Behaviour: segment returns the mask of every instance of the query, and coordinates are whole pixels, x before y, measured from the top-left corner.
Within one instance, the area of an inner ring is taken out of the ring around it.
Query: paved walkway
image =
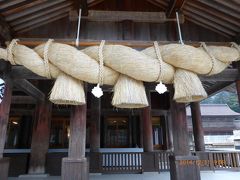
[[[137,174],[123,174],[105,175],[92,175],[90,176],[90,180],[170,180],[170,176],[169,172],[166,172],[158,174],[157,173]],[[204,171],[202,172],[201,173],[201,180],[240,180],[240,172],[220,171],[216,171],[215,173],[211,171]],[[34,178],[9,178],[9,180],[45,180],[47,179],[45,177],[44,179],[38,178],[32,179]],[[60,180],[60,177],[50,177],[46,180]]]

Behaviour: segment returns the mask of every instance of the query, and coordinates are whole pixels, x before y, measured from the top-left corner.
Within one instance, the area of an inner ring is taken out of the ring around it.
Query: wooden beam
[[[183,7],[186,1],[187,0],[170,0],[169,3],[168,9],[167,12],[167,17],[175,17],[175,13],[181,11],[182,7]]]
[[[13,34],[11,29],[9,25],[1,15],[0,13],[0,44],[1,46],[1,42],[8,40],[10,40],[12,36],[12,34]]]
[[[73,7],[68,7],[61,10],[62,11],[57,11],[53,13],[47,14],[43,16],[40,18],[36,18],[28,22],[18,25],[17,25],[12,28],[16,31],[20,31],[27,28],[32,27],[32,26],[41,24],[43,22],[45,23],[46,22],[53,19],[54,18],[58,18],[58,17],[63,15],[68,14],[68,13],[72,8]]]
[[[232,82],[238,79],[240,79],[240,74],[238,70],[239,69],[225,69],[224,71],[220,73],[215,75],[207,76],[199,75],[201,81],[216,81],[221,82],[219,81],[228,82]]]
[[[13,96],[12,99],[11,104],[36,104],[37,103],[36,99],[32,98],[34,97],[28,96]]]
[[[232,31],[238,32],[240,27],[230,23],[231,22],[225,21],[223,19],[206,14],[208,13],[203,13],[202,10],[199,10],[195,8],[190,5],[190,6],[186,4],[185,8],[183,8],[187,11],[197,15],[202,18],[206,19],[206,21],[210,21],[218,24],[229,30],[234,30]]]
[[[48,24],[52,22],[56,21],[68,16],[70,14],[66,13],[65,14],[59,15],[53,18],[48,19],[50,20],[43,21],[37,24],[35,24],[31,26],[21,30],[16,33],[18,34],[29,31],[38,27],[40,27],[46,24]]]
[[[32,16],[22,17],[24,18],[19,18],[9,24],[12,26],[15,26],[29,21],[31,20],[35,20],[35,19],[40,17],[47,16],[52,13],[56,11],[61,11],[65,8],[67,8],[73,4],[72,2],[64,2],[60,4],[53,7],[31,15]]]
[[[158,0],[147,0],[148,2],[152,4],[165,10],[167,8],[168,4],[166,1]]]
[[[152,46],[153,46],[153,41],[138,41],[130,40],[132,41],[126,40],[107,40],[106,42],[107,44],[116,45],[123,45],[136,48],[146,48]],[[48,39],[40,38],[18,38],[21,40],[17,43],[31,47],[34,47],[46,42],[47,42]],[[80,39],[79,41],[79,45],[82,47],[93,46],[97,46],[99,45],[101,41],[100,40]],[[70,45],[75,46],[75,39],[56,39],[53,41]],[[206,42],[207,45],[222,46],[229,46],[230,48],[230,42]],[[192,41],[185,41],[184,43],[191,46],[198,47],[200,46],[200,42]],[[179,44],[179,42],[177,41],[159,41],[159,44],[162,45],[174,43]]]
[[[239,77],[239,73],[237,69],[227,69],[222,72],[218,74],[210,76],[199,75],[201,81],[216,81],[220,82],[221,81],[227,82],[232,82],[238,79],[240,79]],[[46,80],[46,78],[44,77],[42,77],[34,73],[22,66],[13,66],[12,69],[11,73],[10,73],[12,78],[16,80],[23,79],[31,79],[42,80]]]
[[[80,8],[81,10],[82,16],[87,16],[88,14],[88,0],[72,0],[74,4],[74,7],[76,8],[74,8],[77,12],[78,14]]]
[[[2,1],[0,4],[0,10],[2,10],[10,7],[18,4],[24,2],[28,0],[12,0],[10,1]]]
[[[31,96],[39,101],[45,101],[45,94],[42,92],[32,84],[28,81],[24,79],[20,80],[14,80],[14,85],[18,88],[22,90],[27,94]]]
[[[239,13],[236,12],[231,10],[232,9],[227,8],[224,6],[213,1],[205,0],[197,0],[200,2],[212,8],[216,9],[221,12],[222,12],[231,16],[239,19]]]
[[[10,75],[13,79],[17,80],[24,79],[31,79],[29,80],[33,79],[40,80],[44,80],[47,78],[38,75],[29,70],[23,66],[13,66],[12,69],[11,73],[10,71]]]
[[[87,1],[88,5],[89,8],[101,3],[105,1],[103,0],[89,0]]]
[[[197,1],[191,2],[192,1],[188,1],[184,7],[183,10],[188,6],[189,6],[193,8],[197,9],[203,13],[209,14],[209,16],[216,17],[216,18],[224,20],[237,26],[239,26],[239,20],[238,20],[227,14],[224,14],[215,9],[211,8],[208,7],[208,6]]]
[[[48,1],[46,0],[35,0],[37,1],[33,1],[29,3],[25,3],[27,4],[20,6],[15,7],[17,8],[13,8],[3,12],[1,13],[5,16],[8,16],[12,14],[15,14],[30,8],[34,6],[39,6],[37,5],[41,6],[42,3],[43,5],[43,3]]]
[[[221,35],[230,39],[231,37],[231,36],[225,33],[220,31],[214,27],[212,26],[207,25],[203,23],[193,19],[190,17],[185,16],[185,19],[188,20],[188,21],[200,26],[210,30],[217,33],[217,34]]]
[[[29,15],[36,12],[46,8],[48,8],[60,3],[66,1],[64,0],[58,0],[56,1],[48,1],[48,2],[43,4],[40,6],[34,6],[23,11],[19,12],[15,14],[10,15],[6,17],[6,21],[12,21],[18,18]]]
[[[169,21],[175,21],[175,19],[172,19],[166,18],[165,12],[138,12],[120,11],[107,11],[93,10],[89,10],[88,16],[83,16],[82,19],[86,19],[89,21],[102,21],[107,22],[105,21],[115,22],[119,22],[123,21],[128,20],[136,22],[142,22],[157,23]],[[180,22],[183,23],[184,19],[182,15],[180,17]]]
[[[235,33],[234,31],[224,27],[221,25],[217,24],[217,23],[210,20],[206,19],[202,17],[201,17],[195,13],[189,11],[185,9],[184,14],[190,19],[192,19],[199,22],[199,23],[203,23],[201,24],[206,25],[216,29],[220,31],[221,32],[225,33],[231,36],[235,36],[236,35],[236,31]]]
[[[217,83],[207,90],[208,97],[212,96],[216,94],[226,87],[232,84],[234,82],[223,82],[221,83]]]

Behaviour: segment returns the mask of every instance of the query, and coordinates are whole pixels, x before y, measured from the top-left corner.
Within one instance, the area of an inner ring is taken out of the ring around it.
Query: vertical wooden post
[[[9,117],[10,107],[11,103],[12,91],[12,81],[8,75],[10,70],[10,68],[6,64],[5,62],[6,67],[6,71],[3,72],[3,76],[0,76],[5,82],[5,88],[3,100],[1,104],[0,105],[0,174],[1,180],[7,180],[8,176],[9,160],[8,158],[3,158],[3,154],[6,138],[7,129]]]
[[[191,108],[192,122],[194,138],[195,146],[195,151],[205,151],[204,134],[202,123],[201,116],[200,103],[198,102],[193,102],[190,104]]]
[[[142,113],[143,123],[142,121],[143,129],[143,144],[144,152],[152,152],[153,150],[153,132],[152,127],[151,104],[151,96],[149,91],[147,91],[147,95],[149,103],[149,106],[144,108],[143,107]]]
[[[168,112],[167,116],[165,116],[166,126],[167,142],[167,149],[171,151],[173,151],[173,133],[172,124],[171,117],[171,113]]]
[[[62,163],[62,180],[87,180],[89,179],[88,168],[88,163],[86,157],[85,159],[85,154],[86,132],[86,113],[87,109],[86,105],[81,105],[83,106],[73,106],[72,108],[70,120],[70,132],[69,149],[68,156],[67,158],[63,158]]]
[[[149,102],[149,106],[145,108],[143,108],[142,113],[142,119],[143,137],[143,148],[144,152],[142,158],[142,167],[144,172],[154,172],[155,170],[155,155],[153,152],[153,132],[152,127],[151,108],[151,100],[150,93],[151,92],[147,91],[148,100]]]
[[[173,134],[173,139],[174,151],[175,155],[189,155],[190,153],[188,141],[188,133],[187,126],[186,113],[186,109],[185,104],[181,103],[176,103],[176,102],[172,100],[171,107],[171,111]]]
[[[238,98],[239,106],[240,104],[240,80],[237,80],[236,83],[236,87]]]
[[[100,166],[100,159],[101,157],[99,151],[100,153],[100,135],[101,117],[101,99],[91,96],[91,106],[90,125],[90,165],[89,169],[90,169],[92,173],[100,173],[101,171]]]
[[[194,156],[191,156],[190,153],[188,141],[188,135],[187,124],[186,111],[185,104],[181,103],[176,103],[175,101],[171,100],[171,116],[172,124],[173,132],[172,130],[173,136],[174,156],[169,156],[170,162],[170,172],[171,180],[183,180],[187,179],[196,180],[200,180],[200,171],[198,166],[196,162],[197,159],[198,161],[198,157]],[[184,164],[183,162],[190,162]]]
[[[100,99],[97,98],[93,96],[91,96],[91,105],[90,128],[90,152],[99,152],[100,148],[100,132],[101,114],[101,103]]]
[[[150,107],[143,108],[143,115],[142,113],[143,119],[143,144],[144,152],[152,152],[153,150],[153,141],[152,126],[151,111],[151,107],[149,106]]]
[[[29,167],[28,174],[32,176],[44,176],[45,172],[45,169],[46,157],[48,150],[49,146],[50,130],[51,120],[52,104],[48,101],[44,101],[46,102],[39,102],[36,107],[34,123],[33,128],[32,139],[31,148],[30,163]]]

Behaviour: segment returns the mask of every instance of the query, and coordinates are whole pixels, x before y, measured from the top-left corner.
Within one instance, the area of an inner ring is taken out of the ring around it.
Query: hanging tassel
[[[101,85],[103,85],[103,65],[104,67],[103,60],[103,49],[105,42],[105,40],[102,40],[99,47],[99,55],[98,53],[99,57],[99,78],[97,86],[94,87],[91,92],[92,92],[92,93],[95,97],[100,98],[103,94],[103,92],[100,86]]]
[[[162,78],[162,62],[163,62],[159,47],[158,42],[156,41],[154,41],[154,46],[157,58],[159,61],[159,75],[157,81],[160,79],[160,81],[155,88],[156,91],[160,94],[162,94],[166,92],[167,91],[167,87],[163,84],[161,80]]]
[[[157,87],[156,85],[155,90],[160,94],[162,94],[166,92],[167,91],[167,87],[163,84],[162,83],[161,81],[158,85],[157,83]]]

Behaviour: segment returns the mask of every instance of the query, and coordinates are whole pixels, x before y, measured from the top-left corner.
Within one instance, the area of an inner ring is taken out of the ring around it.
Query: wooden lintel
[[[238,69],[227,69],[222,72],[218,74],[210,76],[205,76],[201,75],[199,76],[201,81],[205,82],[206,81],[215,81],[222,82],[220,81],[227,82],[232,82],[236,80],[240,79],[239,73]],[[11,73],[11,77],[16,80],[21,79],[31,79],[42,80],[46,80],[46,78],[38,75],[34,73],[22,66],[13,66],[12,69]],[[111,89],[110,87],[106,87],[107,90]]]
[[[153,46],[153,41],[141,41],[117,40],[108,40],[107,39],[106,44],[119,45],[123,45],[136,48],[146,48],[152,46]],[[17,43],[31,47],[34,47],[46,42],[47,42],[48,39],[40,38],[19,38],[20,41]],[[83,47],[92,46],[98,46],[101,42],[100,40],[82,39],[80,39],[79,42],[79,46]],[[74,46],[76,45],[76,43],[75,39],[55,39],[54,42],[57,42],[66,44]],[[207,45],[222,46],[229,46],[230,48],[230,42],[206,42]],[[200,46],[200,42],[192,41],[185,41],[184,43],[191,46],[198,47]],[[180,42],[176,41],[159,41],[157,42],[161,45],[176,43],[177,44]]]
[[[12,99],[11,104],[36,104],[37,103],[36,99],[32,98],[34,97],[28,96],[12,96]]]
[[[210,76],[205,76],[201,75],[199,76],[201,81],[216,81],[220,82],[218,81],[228,82],[232,82],[238,79],[240,79],[240,75],[238,71],[238,69],[225,69],[224,71],[218,74]]]
[[[186,1],[187,0],[170,0],[169,3],[169,5],[167,13],[167,17],[175,17],[175,12],[179,12],[182,8],[184,4]]]
[[[23,79],[19,80],[14,80],[14,85],[18,88],[20,89],[27,94],[31,96],[39,101],[43,101],[41,102],[45,101],[45,94],[42,92],[36,87],[28,81],[26,79]]]
[[[212,96],[216,94],[226,87],[232,84],[234,82],[224,82],[220,83],[217,83],[207,90],[208,96],[208,97]]]

